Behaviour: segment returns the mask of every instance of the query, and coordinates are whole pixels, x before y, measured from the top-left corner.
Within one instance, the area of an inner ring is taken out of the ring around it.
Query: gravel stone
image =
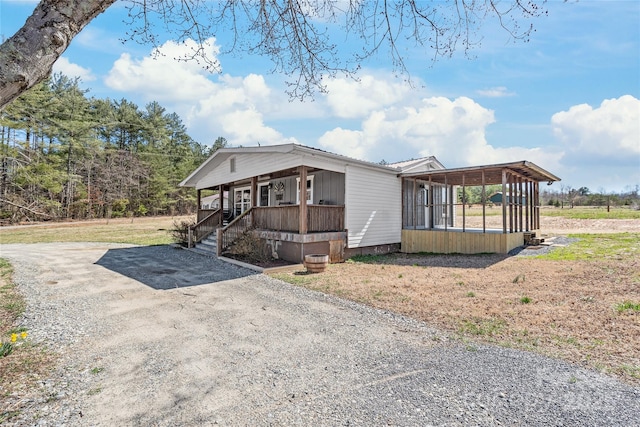
[[[24,403],[24,410],[7,425],[30,426],[109,426],[113,425],[196,426],[207,425],[250,426],[426,426],[430,425],[469,426],[523,425],[532,426],[640,426],[640,390],[606,375],[533,353],[463,341],[415,320],[291,285],[222,261],[166,246],[142,247],[112,244],[60,243],[25,245],[3,245],[1,254],[15,265],[15,281],[28,302],[21,324],[29,330],[30,338],[61,354],[57,368],[37,387],[14,398]]]

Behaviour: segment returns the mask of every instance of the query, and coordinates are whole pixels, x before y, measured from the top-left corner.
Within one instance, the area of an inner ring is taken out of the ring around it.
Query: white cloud
[[[485,138],[485,128],[495,121],[494,113],[467,97],[462,97],[452,100],[442,97],[423,98],[416,106],[395,106],[373,112],[361,124],[361,129],[351,130],[337,128],[324,134],[318,141],[321,146],[329,150],[352,157],[375,161],[398,161],[418,157],[435,156],[448,167],[500,163],[521,160],[529,160],[551,170],[558,166],[558,159],[562,153],[537,148],[515,147],[503,148],[491,146]]]
[[[594,108],[586,104],[572,106],[569,110],[554,114],[551,120],[554,134],[562,144],[566,153],[560,161],[563,170],[572,179],[564,181],[569,185],[576,187],[587,186],[593,189],[608,188],[620,188],[640,182],[640,100],[630,95],[624,95],[619,98],[604,100],[599,107]]]
[[[590,159],[594,163],[612,160],[626,163],[632,161],[637,167],[640,162],[640,100],[630,95],[625,95],[617,99],[604,100],[598,108],[594,108],[586,104],[576,105],[565,111],[554,114],[551,120],[554,132],[557,138],[564,144],[569,155],[577,156],[583,159]]]
[[[516,94],[508,91],[506,87],[502,86],[498,86],[500,87],[496,87],[485,89],[475,91],[480,96],[492,98],[500,98],[513,96]]]
[[[133,59],[129,53],[123,53],[113,66],[105,80],[106,85],[113,89],[121,91],[128,91],[146,94],[148,98],[161,102],[181,102],[197,99],[211,92],[213,83],[208,79],[209,73],[195,60],[185,61],[184,58],[192,54],[197,47],[195,41],[189,40],[182,44],[169,41],[159,48],[153,51],[151,55],[141,59]],[[219,50],[214,39],[208,39],[205,44],[208,55],[214,60]]]
[[[72,78],[76,77],[80,77],[83,82],[87,82],[95,80],[96,78],[93,74],[90,68],[85,68],[77,64],[72,63],[65,57],[61,57],[53,64],[53,73],[61,73],[67,76]]]
[[[386,106],[391,105],[401,100],[406,96],[410,89],[408,85],[396,82],[392,82],[377,78],[371,75],[364,75],[357,81],[349,79],[333,79],[327,82],[327,86],[328,92],[326,96],[327,103],[336,116],[342,118],[362,118],[367,116],[371,112]]]
[[[130,54],[122,54],[114,64],[106,80],[106,84],[114,90],[139,94],[147,101],[155,100],[163,104],[166,108],[177,112],[185,122],[191,135],[202,143],[211,143],[219,136],[223,136],[233,145],[275,144],[292,141],[264,123],[264,114],[272,110],[274,105],[272,92],[261,75],[251,74],[243,77],[227,75],[212,75],[205,70],[195,61],[175,60],[190,56],[196,46],[195,41],[189,40],[182,45],[170,41],[161,46],[158,51],[141,59],[132,58]],[[213,38],[207,41],[208,56],[215,59],[219,50]]]

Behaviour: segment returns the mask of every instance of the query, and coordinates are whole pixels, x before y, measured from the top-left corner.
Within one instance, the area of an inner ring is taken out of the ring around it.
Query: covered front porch
[[[301,165],[295,167],[227,182],[214,186],[197,189],[198,206],[197,223],[191,230],[190,245],[194,245],[211,235],[215,236],[218,256],[225,254],[243,234],[250,232],[266,245],[274,257],[300,263],[307,254],[329,254],[331,262],[343,261],[347,235],[345,227],[344,186],[344,173]],[[217,209],[202,209],[201,204],[202,191],[214,190],[221,194],[229,193],[228,206]]]
[[[536,236],[540,229],[539,183],[559,181],[559,178],[530,162],[523,161],[511,163],[433,171],[415,174],[403,175],[403,226],[401,240],[401,251],[408,253],[505,253],[524,244]],[[488,185],[501,185],[500,222],[488,221],[488,209],[494,209],[486,190]],[[474,221],[470,221],[469,210],[471,206],[466,196],[468,187],[479,187],[481,192],[480,206],[474,206]],[[475,214],[481,208],[480,222]]]

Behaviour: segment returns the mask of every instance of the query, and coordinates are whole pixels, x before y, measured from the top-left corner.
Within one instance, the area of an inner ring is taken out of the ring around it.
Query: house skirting
[[[344,254],[347,238],[347,232],[330,232],[301,234],[289,232],[283,232],[267,230],[255,230],[254,233],[265,242],[272,252],[277,254],[278,258],[288,261],[299,263],[304,262],[305,255],[318,254],[329,255],[329,262],[334,263],[345,261]]]
[[[459,253],[463,254],[496,253],[506,254],[513,249],[523,245],[525,241],[525,232],[506,233],[498,232],[450,231],[438,230],[414,230],[404,229],[401,236],[401,251],[405,253]]]

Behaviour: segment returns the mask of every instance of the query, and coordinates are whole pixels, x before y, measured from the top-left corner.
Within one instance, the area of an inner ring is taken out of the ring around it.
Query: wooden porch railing
[[[197,223],[189,229],[189,240],[188,245],[190,247],[199,242],[217,229],[220,223],[220,215],[222,215],[222,210],[218,209],[213,210],[206,210],[208,211],[212,211],[201,219],[199,219]],[[202,217],[198,211],[198,218]]]
[[[254,226],[259,229],[290,232],[297,232],[299,228],[299,206],[295,205],[283,205],[285,206],[267,207],[254,207]]]
[[[258,229],[291,232],[299,232],[299,205],[284,205],[286,206],[268,207],[254,207],[254,221],[253,225]],[[344,206],[318,205],[309,205],[307,208],[307,226],[308,232],[319,232],[344,231]]]
[[[217,231],[218,249],[218,255],[219,255],[228,250],[239,237],[247,230],[253,226],[253,213],[254,208],[250,208],[237,217],[230,223]]]
[[[214,213],[220,209],[218,208],[214,209],[199,209],[197,213],[197,222],[199,222],[201,221],[213,213]]]
[[[225,227],[218,230],[218,250],[220,254],[228,250],[233,244],[246,230],[253,228],[267,230],[299,233],[299,205],[286,205],[274,207],[253,207],[246,211]],[[310,205],[307,209],[308,232],[328,232],[344,230],[344,206]]]
[[[323,232],[344,231],[345,227],[344,218],[344,206],[330,205],[309,205],[307,208],[308,232]]]

